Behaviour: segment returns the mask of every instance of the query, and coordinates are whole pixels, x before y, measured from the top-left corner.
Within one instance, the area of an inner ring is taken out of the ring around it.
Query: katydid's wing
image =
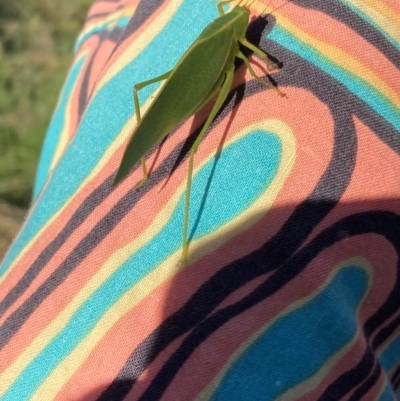
[[[138,125],[126,149],[120,166],[114,181],[114,185],[124,179],[134,165],[156,144],[160,141],[172,130],[184,120],[198,111],[199,107],[205,104],[219,88],[222,82],[226,62],[230,53],[233,40],[232,30],[229,26],[221,27],[214,32],[210,31],[211,23],[187,51],[174,69]]]

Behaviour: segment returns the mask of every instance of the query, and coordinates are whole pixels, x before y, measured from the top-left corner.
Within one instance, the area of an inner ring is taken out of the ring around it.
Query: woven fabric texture
[[[182,249],[183,216],[189,149],[212,107],[213,102],[174,129],[168,137],[146,155],[151,177],[141,189],[134,188],[143,176],[139,165],[116,188],[111,185],[136,122],[132,86],[170,71],[203,29],[220,14],[212,0],[110,0],[94,2],[75,47],[75,57],[47,133],[37,174],[33,204],[23,228],[0,266],[0,401],[80,401],[176,401],[363,400],[394,401],[400,382],[400,1],[396,0],[253,0],[247,38],[283,67],[268,76],[287,97],[281,97],[254,79],[243,62],[237,61],[232,89],[195,155],[189,224],[190,253],[186,265],[178,265]],[[143,111],[150,105],[162,83],[143,88],[138,94]],[[258,76],[268,75],[260,58],[246,52]],[[192,90],[194,82],[187,82],[181,90]]]

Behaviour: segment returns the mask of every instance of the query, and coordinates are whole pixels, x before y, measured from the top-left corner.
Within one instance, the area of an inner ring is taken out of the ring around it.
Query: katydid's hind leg
[[[141,121],[141,115],[138,95],[138,91],[143,88],[151,84],[164,80],[168,78],[172,71],[172,70],[168,72],[152,79],[138,84],[134,85],[133,92],[134,103],[136,116],[137,120],[137,125],[139,125]],[[141,164],[143,173],[143,177],[141,181],[137,184],[136,188],[140,188],[144,185],[148,178],[148,171],[145,160],[144,155],[141,160]]]
[[[279,96],[283,97],[287,96],[282,92],[275,86],[266,79],[262,79],[261,77],[257,76],[249,61],[245,55],[243,53],[239,52],[237,55],[237,57],[242,59],[245,63],[252,76],[258,81],[265,86],[269,88],[274,90]]]
[[[225,80],[224,81],[215,103],[206,121],[194,143],[190,151],[188,175],[185,202],[183,232],[183,236],[182,255],[180,261],[181,265],[185,263],[188,253],[188,229],[189,219],[190,197],[191,188],[193,172],[193,167],[194,155],[205,134],[210,126],[216,115],[222,106],[228,95],[233,82],[234,70],[232,69],[226,72]]]
[[[149,176],[145,158],[145,156],[144,155],[141,159],[141,165],[143,174],[143,178],[135,185],[136,189],[140,189],[145,184],[148,179]]]

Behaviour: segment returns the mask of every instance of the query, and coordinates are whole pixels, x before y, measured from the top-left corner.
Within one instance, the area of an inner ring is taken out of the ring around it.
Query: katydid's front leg
[[[148,85],[164,80],[168,78],[172,71],[171,71],[159,76],[147,81],[134,85],[133,92],[134,103],[136,116],[137,120],[137,125],[139,126],[141,119],[140,106],[139,104],[138,91]],[[141,181],[137,184],[136,188],[141,188],[148,179],[148,172],[145,160],[145,155],[141,159],[142,170],[143,172],[143,177]]]
[[[189,219],[190,197],[191,187],[193,172],[193,167],[194,155],[204,136],[228,95],[233,82],[234,70],[233,68],[226,72],[225,79],[222,85],[220,92],[214,105],[206,121],[194,143],[190,151],[189,166],[185,202],[183,232],[183,236],[182,255],[180,260],[180,264],[184,264],[186,260],[188,252],[188,229]]]
[[[223,11],[223,6],[233,2],[234,1],[236,0],[227,0],[219,2],[218,7],[217,5],[219,13],[222,16],[226,14],[224,10]]]

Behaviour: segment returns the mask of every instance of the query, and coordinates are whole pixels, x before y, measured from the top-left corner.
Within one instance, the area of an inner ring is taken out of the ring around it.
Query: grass
[[[84,22],[88,8],[94,0],[26,0],[22,2],[13,2],[9,0],[0,0],[0,131],[0,200],[26,209],[30,202],[36,168],[44,136],[69,66],[72,60],[74,42]]]

